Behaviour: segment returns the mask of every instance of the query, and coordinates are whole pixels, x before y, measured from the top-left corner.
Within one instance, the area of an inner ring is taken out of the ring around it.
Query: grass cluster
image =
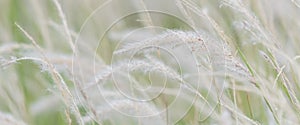
[[[300,0],[124,0],[0,0],[0,125],[123,125],[127,124],[144,125],[167,125],[171,124],[186,125],[209,125],[214,124],[241,125],[291,125],[300,124],[300,34],[300,21]]]

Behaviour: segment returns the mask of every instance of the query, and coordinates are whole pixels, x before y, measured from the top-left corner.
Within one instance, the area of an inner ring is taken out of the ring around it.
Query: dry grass
[[[300,108],[299,97],[300,65],[299,59],[300,55],[299,34],[300,30],[299,0],[204,0],[200,1],[192,0],[132,0],[128,1],[118,0],[81,1],[77,0],[48,0],[44,1],[32,0],[27,1],[1,0],[0,6],[0,125],[19,125],[88,124],[110,125],[129,124],[147,125],[188,124],[224,124],[228,125],[237,124],[276,124],[281,125],[292,124],[300,124]]]

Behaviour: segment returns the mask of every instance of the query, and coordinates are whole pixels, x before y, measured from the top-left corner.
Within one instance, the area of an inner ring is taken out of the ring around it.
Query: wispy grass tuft
[[[43,1],[34,0],[29,2],[19,1],[1,0],[0,6],[0,125],[61,125],[65,124],[72,125],[113,125],[126,124],[149,125],[154,124],[161,125],[172,124],[189,125],[199,124],[258,125],[263,124],[291,125],[300,124],[300,45],[299,0],[259,0],[255,1],[245,0],[146,0],[127,1],[121,0],[97,1],[92,0],[80,1],[57,0]]]

